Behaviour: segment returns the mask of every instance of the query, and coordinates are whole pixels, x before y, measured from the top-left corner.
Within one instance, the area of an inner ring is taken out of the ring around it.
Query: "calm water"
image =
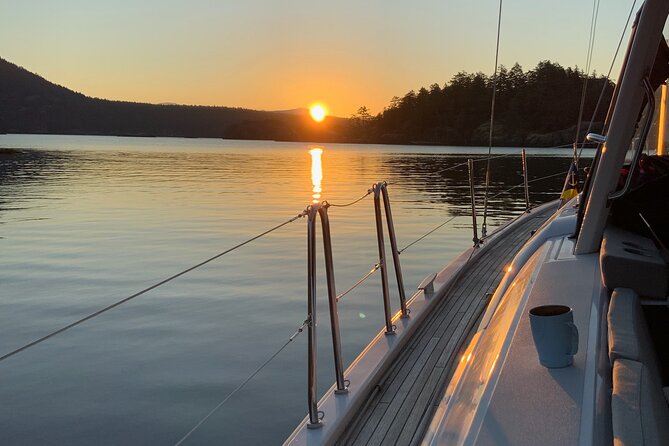
[[[302,211],[315,194],[309,144],[191,139],[0,135],[0,147],[20,148],[20,152],[0,155],[0,354],[205,259]],[[173,444],[280,346],[306,318],[306,222],[302,219],[237,251],[0,364],[0,444]],[[469,197],[465,167],[440,174],[440,170],[466,160],[467,154],[485,155],[485,148],[324,145],[321,157],[321,198],[339,204],[357,198],[379,179],[395,183],[389,189],[400,247],[404,246],[454,214],[459,218],[403,253],[401,258],[408,295],[427,274],[438,270],[471,244]],[[187,444],[280,444],[306,413],[306,334],[300,336],[192,436]],[[341,292],[362,276],[377,261],[371,196],[354,206],[330,209],[337,287]],[[345,363],[349,364],[384,324],[378,274],[343,299],[339,306]],[[333,376],[323,276],[319,283],[320,352],[320,394],[332,384]],[[532,179],[567,169],[570,152],[534,150],[528,162]],[[519,156],[492,161],[492,195],[522,181]],[[523,211],[522,188],[492,200],[489,225],[494,227]],[[563,177],[532,184],[531,201],[536,204],[555,198]],[[475,164],[479,184],[483,183],[485,162]],[[494,154],[518,154],[520,149],[494,149]]]

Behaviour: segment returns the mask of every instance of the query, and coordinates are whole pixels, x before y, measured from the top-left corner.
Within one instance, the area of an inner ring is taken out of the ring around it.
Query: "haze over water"
[[[439,173],[443,169],[465,161],[469,153],[485,157],[487,148],[328,145],[195,139],[1,135],[0,146],[23,149],[0,158],[0,355],[212,256],[301,212],[313,199],[343,204],[359,197],[376,181],[387,180],[399,244],[402,248],[454,214],[459,217],[400,256],[408,296],[426,275],[439,270],[472,242],[466,167]],[[0,364],[0,444],[173,444],[287,340],[306,318],[306,221],[301,219],[172,282]],[[306,413],[306,333],[296,340],[197,431],[187,444],[280,444]],[[368,197],[352,207],[330,208],[337,289],[344,291],[375,264],[377,257],[372,198]],[[344,358],[347,366],[384,324],[378,274],[339,302]],[[321,243],[319,239],[319,395],[333,382]],[[566,170],[571,153],[537,149],[529,160],[530,179]],[[522,182],[520,158],[515,156],[492,161],[492,195]],[[489,224],[493,227],[524,211],[523,192],[520,187],[491,201]],[[531,201],[535,204],[556,198],[564,177],[532,184]],[[478,162],[475,169],[481,206],[485,163]],[[495,149],[493,154],[520,154],[517,148]],[[399,306],[393,289],[393,309]]]

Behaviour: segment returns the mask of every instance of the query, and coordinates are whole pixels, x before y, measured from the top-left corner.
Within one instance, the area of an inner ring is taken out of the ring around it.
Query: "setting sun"
[[[327,112],[323,105],[317,104],[316,105],[312,105],[309,110],[309,112],[313,120],[317,122],[322,122],[325,118],[327,114]]]

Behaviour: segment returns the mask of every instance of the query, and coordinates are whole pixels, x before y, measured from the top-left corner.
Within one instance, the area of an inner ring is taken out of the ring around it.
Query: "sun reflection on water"
[[[311,169],[312,191],[312,202],[317,203],[321,201],[322,185],[323,174],[322,169],[322,160],[323,147],[315,147],[309,150],[309,154],[311,155]]]

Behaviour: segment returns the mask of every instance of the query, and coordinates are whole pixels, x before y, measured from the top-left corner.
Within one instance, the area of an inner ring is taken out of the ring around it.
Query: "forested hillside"
[[[371,116],[366,107],[361,107],[351,119],[354,123],[351,136],[357,140],[390,143],[422,143],[456,145],[488,145],[493,78],[484,74],[460,72],[442,87],[438,84],[407,93],[402,97],[394,97],[384,111],[376,116]],[[516,63],[511,69],[501,68],[497,77],[495,108],[494,145],[553,146],[573,142],[585,76],[583,72],[577,69],[563,67],[549,61],[542,61],[533,70],[525,71]],[[595,117],[594,131],[599,130],[605,117],[613,90],[613,84],[603,77],[597,76],[589,78],[581,132],[585,132],[596,105],[603,86],[606,86],[601,104]]]

